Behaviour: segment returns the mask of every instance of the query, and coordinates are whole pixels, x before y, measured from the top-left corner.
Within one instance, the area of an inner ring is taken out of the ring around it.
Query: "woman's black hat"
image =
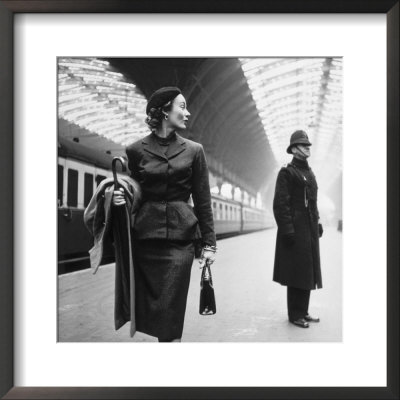
[[[301,144],[309,146],[313,145],[309,142],[308,136],[305,131],[301,130],[297,130],[291,135],[289,148],[288,146],[287,151],[287,153],[291,154],[292,152],[291,150],[293,146],[298,145],[296,144]]]
[[[162,87],[154,92],[150,97],[147,104],[146,109],[146,114],[148,115],[152,107],[153,108],[158,108],[162,106],[172,100],[180,94],[181,94],[181,90],[179,88],[175,87]]]

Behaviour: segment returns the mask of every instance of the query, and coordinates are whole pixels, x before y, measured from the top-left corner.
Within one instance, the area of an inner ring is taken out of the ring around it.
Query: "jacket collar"
[[[176,139],[171,142],[168,149],[167,154],[164,154],[162,149],[153,134],[150,134],[142,139],[142,143],[144,144],[143,149],[148,152],[157,156],[163,159],[170,159],[176,156],[182,152],[186,149],[186,142],[184,138],[177,134],[176,135]]]
[[[292,161],[291,162],[294,166],[305,169],[309,169],[309,165],[307,160],[303,160],[293,157]]]

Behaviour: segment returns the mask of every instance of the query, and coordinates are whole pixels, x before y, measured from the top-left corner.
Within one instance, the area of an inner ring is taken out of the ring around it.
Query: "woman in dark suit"
[[[186,101],[180,90],[175,87],[164,87],[153,93],[148,102],[146,109],[147,118],[146,122],[151,130],[149,135],[127,147],[126,152],[132,177],[141,184],[143,199],[142,205],[137,213],[133,230],[134,244],[134,257],[136,288],[136,320],[137,330],[156,337],[161,342],[181,342],[192,263],[194,259],[194,242],[200,240],[203,248],[201,264],[207,259],[213,262],[216,250],[216,245],[207,165],[202,145],[180,136],[176,131],[185,129],[190,114],[187,108]],[[125,203],[122,190],[114,192],[113,205],[118,206]],[[194,208],[189,204],[191,195],[193,200]]]

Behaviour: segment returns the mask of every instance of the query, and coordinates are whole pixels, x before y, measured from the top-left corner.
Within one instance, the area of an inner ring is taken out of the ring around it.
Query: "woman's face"
[[[173,101],[171,110],[167,112],[168,116],[168,121],[170,125],[174,128],[179,129],[186,129],[186,125],[190,114],[186,107],[186,101],[183,95],[179,94]]]

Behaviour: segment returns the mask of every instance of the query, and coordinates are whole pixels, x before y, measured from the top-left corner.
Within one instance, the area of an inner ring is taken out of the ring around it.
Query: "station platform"
[[[218,251],[216,261],[212,267],[213,281],[216,298],[217,312],[214,316],[202,316],[198,313],[201,271],[197,260],[193,262],[182,342],[342,342],[342,234],[333,227],[326,227],[320,242],[323,289],[311,291],[309,314],[320,317],[321,323],[312,324],[308,329],[299,328],[288,322],[286,304],[286,288],[272,281],[276,234],[275,228],[229,238],[218,241]],[[132,339],[129,335],[129,323],[115,332],[113,315],[114,299],[114,263],[101,267],[95,276],[89,269],[58,276],[58,342],[157,342],[156,338],[137,332]]]

